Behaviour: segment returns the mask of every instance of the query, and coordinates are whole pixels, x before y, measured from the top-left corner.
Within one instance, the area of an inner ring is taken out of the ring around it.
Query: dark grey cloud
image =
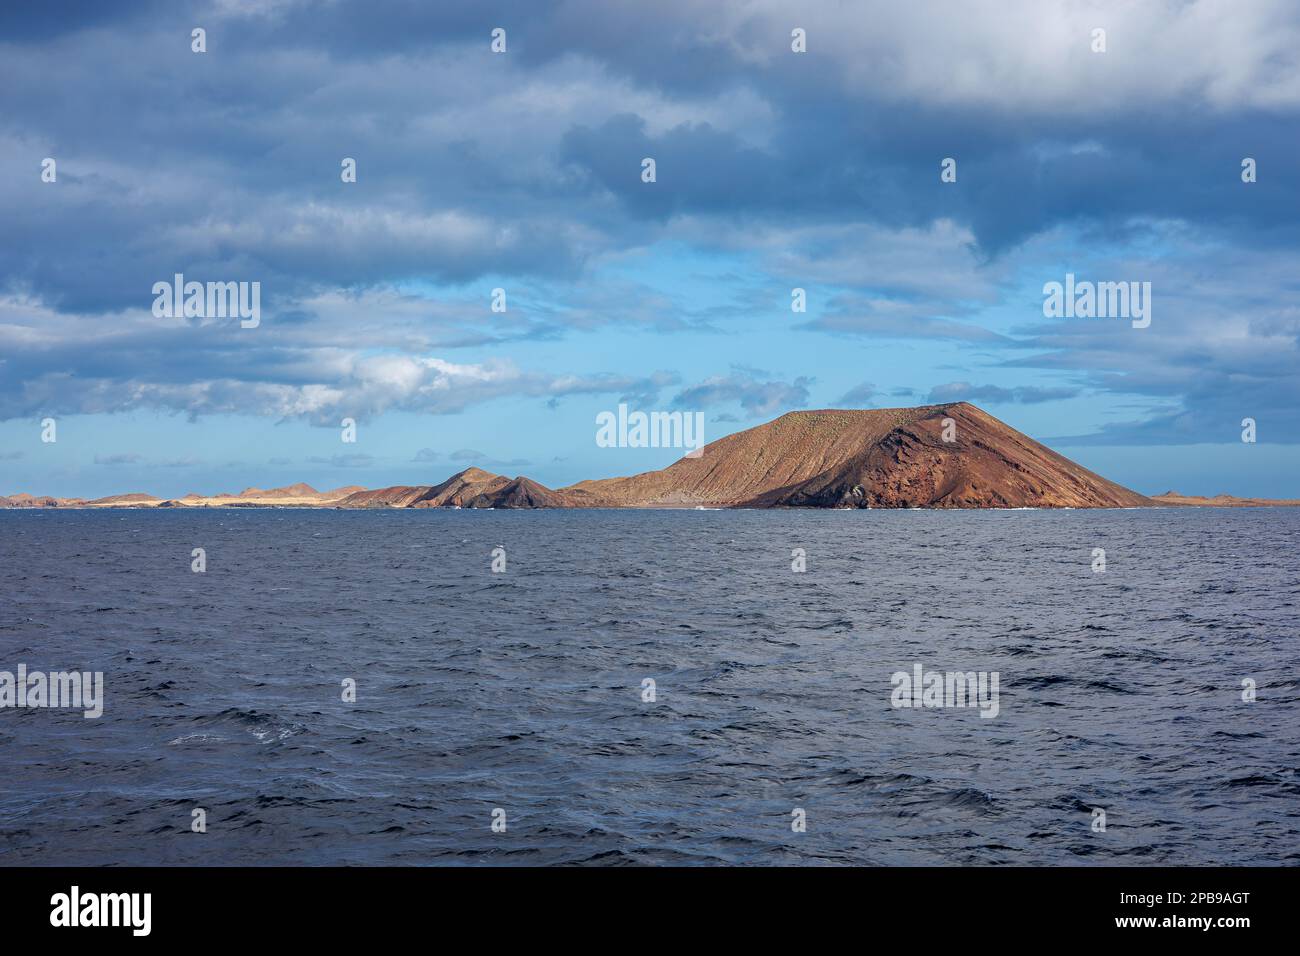
[[[1094,63],[1058,62],[1050,72],[1033,57],[1032,28],[1056,44],[1039,15],[1028,18],[1022,62],[1006,73],[1040,71],[1055,108],[1021,112],[987,103],[1032,96],[989,71],[984,95],[965,90],[945,66],[944,52],[970,46],[954,22],[919,33],[915,18],[884,10],[874,17],[831,7],[806,8],[814,50],[802,60],[788,51],[789,12],[767,5],[639,5],[499,3],[460,11],[455,5],[376,1],[368,4],[224,3],[100,5],[57,20],[31,5],[8,11],[0,99],[6,120],[4,279],[66,309],[103,310],[138,304],[151,282],[174,271],[263,281],[272,302],[323,287],[366,285],[422,277],[458,283],[490,272],[570,277],[580,274],[594,253],[644,243],[643,222],[688,215],[792,224],[854,221],[921,227],[942,217],[964,224],[987,256],[1057,225],[1073,223],[1113,237],[1148,219],[1185,218],[1258,242],[1295,244],[1300,233],[1300,167],[1290,161],[1299,92],[1263,104],[1248,78],[1295,81],[1294,58],[1250,67],[1248,56],[1297,31],[1295,17],[1254,13],[1235,26],[1237,86],[1220,94],[1234,109],[1192,109],[1207,94],[1191,84],[1164,110],[1143,109],[1138,101],[1091,102],[1088,86],[1065,87],[1057,74],[1140,90],[1147,71],[1120,50]],[[934,61],[933,84],[880,67],[863,83],[852,45],[895,46],[895,61]],[[765,108],[765,116],[726,129],[714,104],[740,91]],[[492,25],[506,25],[515,40],[505,56],[487,51]],[[60,183],[41,184],[34,172],[45,154],[60,159]],[[1260,182],[1246,188],[1237,175],[1243,154],[1260,160]],[[208,22],[209,53],[189,52],[189,27]],[[337,165],[344,155],[358,159],[359,183],[341,185]],[[959,160],[958,183],[940,184],[937,162],[947,155]],[[642,156],[658,160],[658,183],[640,182]],[[1175,59],[1167,72],[1212,78]]]

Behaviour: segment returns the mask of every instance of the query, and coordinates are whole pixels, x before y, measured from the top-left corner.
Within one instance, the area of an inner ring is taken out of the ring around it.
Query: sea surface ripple
[[[93,721],[72,710],[0,709],[0,864],[1297,864],[1300,855],[1300,509],[1160,509],[1117,511],[423,511],[200,510],[0,511],[0,669],[104,671],[105,714]],[[919,663],[927,669],[999,672],[1000,713],[988,720],[975,709],[894,709],[890,675]],[[191,573],[191,549],[206,549],[207,573]],[[189,831],[195,807],[207,810],[207,833]],[[357,702],[341,701],[343,679],[357,680]],[[794,548],[806,549],[807,572],[791,572]],[[806,810],[807,832],[791,832],[793,809]],[[1093,548],[1106,549],[1106,573],[1091,570]],[[508,556],[504,574],[489,569],[496,546]],[[493,809],[506,811],[507,832],[492,832]],[[1242,701],[1242,679],[1256,681],[1256,702]],[[1106,811],[1106,832],[1092,831],[1094,807]],[[656,701],[642,702],[643,679],[656,681]]]

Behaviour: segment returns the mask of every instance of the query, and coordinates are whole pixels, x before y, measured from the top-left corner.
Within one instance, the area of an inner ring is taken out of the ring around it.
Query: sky
[[[759,0],[488,2],[233,0],[51,2],[0,6],[0,491],[89,497],[140,490],[170,497],[308,482],[319,488],[435,483],[470,465],[557,485],[670,465],[681,450],[599,447],[596,416],[615,409],[703,412],[707,441],[802,408],[888,408],[965,399],[1107,477],[1140,491],[1299,497],[1300,9],[1290,2],[856,3]],[[156,315],[154,285],[180,273],[187,281],[259,283],[260,323],[247,328],[230,316]],[[1045,315],[1045,284],[1078,281],[1150,283],[1151,321]],[[792,311],[793,289],[804,289],[807,311]]]

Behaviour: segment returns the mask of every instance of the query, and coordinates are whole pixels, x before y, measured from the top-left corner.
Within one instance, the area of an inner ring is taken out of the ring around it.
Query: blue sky
[[[554,485],[665,466],[678,452],[596,447],[595,415],[618,406],[704,412],[708,440],[803,407],[888,407],[965,398],[1097,471],[1140,491],[1300,496],[1296,293],[1300,278],[1300,11],[1283,2],[865,4],[748,2],[369,3],[223,2],[9,4],[0,20],[0,491],[88,496],[142,490],[170,496],[308,481],[317,486],[433,483],[470,464]],[[1135,330],[1126,319],[1045,319],[1042,286],[1069,273],[1086,280],[1151,282],[1152,325]],[[152,284],[180,272],[191,280],[261,282],[262,325],[247,330],[231,319],[154,317]],[[41,420],[57,419],[58,442],[41,443]],[[791,288],[807,290],[807,313],[791,312]],[[1240,442],[1244,417],[1257,420],[1258,443]],[[342,418],[358,421],[357,442],[340,442]],[[957,159],[957,182],[939,181],[944,157]],[[342,158],[356,158],[357,182],[340,181]],[[794,27],[807,30],[807,53],[790,51]],[[1242,183],[1242,158],[1257,161],[1258,181]],[[490,311],[492,289],[506,290],[507,312]],[[193,28],[206,29],[207,52],[191,52]],[[656,159],[657,182],[640,181],[645,156]],[[506,29],[506,53],[489,49],[495,27]],[[57,160],[57,181],[41,181],[43,158]],[[1106,52],[1091,50],[1095,28],[1106,30]]]

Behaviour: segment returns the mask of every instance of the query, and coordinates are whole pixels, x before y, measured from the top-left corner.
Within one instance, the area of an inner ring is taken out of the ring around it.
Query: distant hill
[[[249,489],[241,493],[241,497],[266,499],[283,498],[299,498],[320,497],[320,493],[310,485],[302,482],[287,486],[263,491],[255,489]]]
[[[110,505],[122,505],[155,503],[161,500],[156,496],[146,493],[125,493],[91,500],[84,503],[91,506]]]
[[[1300,499],[1273,499],[1242,497],[1220,494],[1213,496],[1199,496],[1183,495],[1172,490],[1152,497],[1153,502],[1160,505],[1186,506],[1233,507],[1300,506]]]
[[[51,496],[36,496],[25,493],[18,493],[10,496],[0,496],[0,508],[44,508],[67,507],[82,507],[85,503],[83,499],[75,498],[59,498]]]

